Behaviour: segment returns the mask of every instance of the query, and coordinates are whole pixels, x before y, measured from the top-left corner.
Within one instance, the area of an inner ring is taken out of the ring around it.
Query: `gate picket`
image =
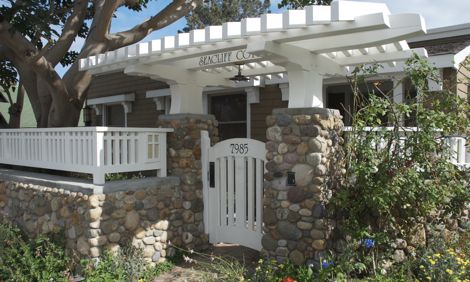
[[[211,147],[207,132],[201,132],[202,163],[203,173],[208,178],[203,180],[204,206],[204,219],[205,229],[209,236],[209,242],[214,243],[224,242],[229,243],[237,243],[261,251],[262,225],[263,183],[265,156],[265,143],[256,140],[236,138],[220,142]],[[213,173],[215,187],[210,187],[210,177],[209,173]],[[210,163],[213,163],[213,171],[209,172]]]

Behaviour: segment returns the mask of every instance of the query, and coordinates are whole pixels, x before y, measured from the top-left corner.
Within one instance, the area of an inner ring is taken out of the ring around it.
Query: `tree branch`
[[[198,1],[176,0],[171,3],[160,12],[146,21],[139,24],[128,30],[109,35],[110,43],[109,50],[113,50],[139,42],[149,34],[155,30],[160,29],[169,25],[186,15],[196,7]]]
[[[120,5],[121,1],[110,1],[100,0],[95,2],[95,12],[93,20],[90,29],[89,35],[87,39],[90,39],[97,42],[104,41],[108,32],[112,19],[113,15],[115,11]]]
[[[74,4],[73,11],[71,15],[68,18],[63,28],[62,34],[58,39],[56,43],[50,48],[44,48],[44,56],[53,66],[57,65],[67,52],[75,39],[85,19],[87,12],[88,0],[76,0]]]

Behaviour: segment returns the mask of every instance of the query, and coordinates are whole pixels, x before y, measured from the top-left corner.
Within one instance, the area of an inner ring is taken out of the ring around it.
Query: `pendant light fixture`
[[[241,70],[241,66],[244,64],[240,62],[236,62],[238,63],[234,63],[238,66],[238,74],[230,78],[229,79],[236,82],[249,81],[250,79],[249,77],[242,75]]]

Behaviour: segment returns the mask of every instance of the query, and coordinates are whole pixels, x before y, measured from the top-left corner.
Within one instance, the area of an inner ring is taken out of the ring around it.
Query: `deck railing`
[[[466,137],[458,136],[439,136],[441,140],[443,140],[449,145],[450,151],[449,161],[454,164],[459,166],[470,167],[470,154]],[[398,129],[401,134],[399,145],[404,147],[406,143],[407,135],[411,133],[420,130],[416,127],[402,127]],[[396,129],[393,127],[366,127],[362,130],[365,132],[373,132],[392,131]],[[375,144],[376,149],[384,149],[386,145],[386,141],[382,141]],[[343,131],[348,132],[352,131],[352,127],[347,126],[343,128]],[[437,130],[436,133],[440,133]]]
[[[105,184],[105,174],[149,170],[158,170],[158,176],[166,176],[166,134],[173,129],[151,128],[128,128],[106,127],[84,127],[80,128],[55,128],[33,129],[0,129],[0,163],[14,165],[50,169],[93,174],[93,183],[100,185]]]

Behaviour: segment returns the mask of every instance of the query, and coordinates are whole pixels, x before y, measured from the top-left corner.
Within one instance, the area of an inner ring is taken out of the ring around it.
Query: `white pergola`
[[[289,108],[312,107],[323,107],[323,78],[344,76],[356,65],[379,62],[394,66],[396,62],[406,60],[414,52],[427,57],[426,50],[421,48],[411,50],[405,40],[409,38],[425,34],[425,26],[423,18],[418,14],[391,14],[385,4],[348,1],[335,1],[329,6],[309,6],[301,10],[290,10],[277,14],[265,14],[258,18],[246,18],[239,22],[227,22],[220,26],[212,26],[142,43],[82,59],[80,63],[80,69],[96,74],[119,71],[132,75],[143,76],[166,82],[170,85],[171,101],[170,113],[203,113],[203,88],[209,86],[228,87],[255,86],[261,82],[269,84],[289,82]],[[228,79],[238,73],[236,63],[243,63],[242,74],[251,78],[248,82],[234,82]]]

